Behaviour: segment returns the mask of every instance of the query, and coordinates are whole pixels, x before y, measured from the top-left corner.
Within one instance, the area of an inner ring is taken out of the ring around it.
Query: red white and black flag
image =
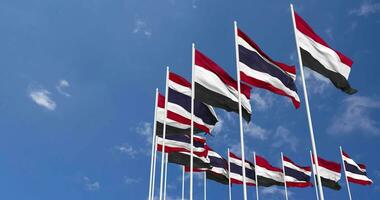
[[[286,96],[290,98],[297,109],[300,105],[300,101],[295,83],[296,75],[296,68],[273,60],[262,51],[259,46],[250,39],[244,32],[237,28],[237,34],[236,38],[238,46],[239,60],[238,65],[240,73],[241,79],[243,81],[254,86],[269,90],[270,91],[279,95]]]
[[[199,51],[195,49],[195,63],[194,70],[195,92],[195,99],[201,102],[203,102],[212,106],[224,109],[227,111],[239,112],[238,99],[238,88],[237,81],[232,78],[226,71],[209,58],[207,57]],[[251,88],[247,85],[241,83],[241,91],[242,115],[246,121],[250,121],[252,111],[250,103],[250,92]]]
[[[286,186],[289,187],[307,187],[312,186],[311,181],[310,183],[311,175],[311,168],[310,166],[304,167],[298,165],[287,157],[283,155],[283,163],[285,175]]]
[[[283,186],[284,186],[284,180],[283,173],[282,169],[272,166],[267,160],[260,156],[256,155],[256,163],[255,167],[258,181],[257,182],[259,186],[269,187],[274,185]]]
[[[326,160],[319,157],[318,158],[318,171],[314,170],[315,171],[320,174],[321,179],[322,183],[322,186],[327,187],[334,190],[340,190],[341,188],[342,187],[338,183],[341,177],[341,165],[338,163],[331,161]],[[314,160],[313,158],[313,167],[316,169]]]
[[[342,158],[344,162],[345,168],[345,173],[349,182],[361,185],[370,185],[374,182],[367,176],[366,167],[366,166],[362,164],[358,164],[352,159],[351,159],[349,155],[343,151],[342,152]]]
[[[351,59],[339,52],[330,47],[320,36],[316,34],[312,28],[308,25],[306,21],[299,16],[295,11],[294,13],[296,28],[296,34],[298,45],[300,49],[303,65],[311,69],[328,78],[335,86],[343,91],[348,94],[353,94],[357,92],[357,90],[351,87],[348,81],[349,76],[353,62]]]

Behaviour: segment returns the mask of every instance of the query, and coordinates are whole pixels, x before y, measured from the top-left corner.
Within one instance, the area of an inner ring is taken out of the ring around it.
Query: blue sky
[[[191,43],[195,42],[199,49],[227,70],[232,76],[236,76],[234,51],[233,20],[273,58],[291,64],[297,64],[294,40],[288,1],[264,1],[168,0],[155,1],[151,0],[67,0],[63,1],[31,0],[0,0],[0,173],[0,199],[34,200],[55,199],[90,200],[107,199],[145,199],[148,191],[150,139],[153,116],[155,87],[164,90],[165,66],[169,65],[173,71],[189,79],[191,66]],[[379,148],[380,136],[380,105],[378,56],[380,28],[380,2],[367,0],[361,1],[308,1],[294,1],[295,8],[331,46],[341,51],[354,60],[349,83],[360,91],[355,96],[348,96],[336,89],[326,79],[306,71],[311,108],[313,116],[318,152],[324,158],[340,162],[338,148],[340,144],[356,160],[367,164],[369,176],[376,182],[371,187],[351,186],[354,199],[376,199],[380,194],[380,161],[376,152]],[[280,151],[300,164],[309,164],[310,142],[304,104],[296,111],[286,98],[255,88],[252,92],[253,123],[246,126],[246,145],[249,158],[254,150],[275,165],[280,165]],[[221,121],[213,137],[208,137],[208,143],[225,157],[228,146],[238,153],[238,115],[217,110],[218,116]],[[169,165],[168,192],[169,199],[177,199],[180,195],[180,171],[178,166]],[[213,199],[228,199],[227,187],[208,181],[208,198]],[[304,189],[290,189],[291,199],[314,199],[314,188]],[[260,195],[267,200],[283,199],[282,188],[261,189]],[[344,181],[340,181],[343,187],[338,193],[325,188],[325,196],[329,199],[347,199]],[[201,181],[197,175],[195,186],[196,198],[200,199],[202,195]],[[241,186],[233,186],[233,199],[241,199]],[[254,188],[249,188],[249,198],[254,199]],[[303,100],[301,86],[298,79],[299,94]]]

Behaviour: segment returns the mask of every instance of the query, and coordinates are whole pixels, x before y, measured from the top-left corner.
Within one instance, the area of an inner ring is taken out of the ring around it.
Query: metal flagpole
[[[231,182],[230,171],[230,155],[229,157],[230,151],[228,147],[228,171],[229,185],[229,200],[232,200]]]
[[[315,176],[316,175],[315,172],[315,168],[313,162],[312,152],[310,150],[310,156],[312,167],[312,175],[313,177],[315,190],[316,194],[317,200],[319,200],[318,190],[317,187],[318,187],[317,182]]]
[[[241,88],[240,79],[239,60],[238,44],[237,39],[238,34],[237,29],[237,23],[238,22],[234,21],[235,42],[235,44],[236,62],[237,76],[238,94],[239,108],[239,119],[240,133],[241,153],[241,158],[243,165],[242,169],[243,177],[243,192],[244,200],[247,200],[247,190],[245,168],[245,159],[244,142],[243,123],[242,117],[241,98]]]
[[[253,152],[254,156],[254,165],[255,169],[254,167],[255,176],[256,190],[256,200],[259,200],[259,194],[258,190],[259,188],[259,184],[257,176],[256,159],[256,154],[257,153]]]
[[[204,200],[208,199],[207,198],[207,188],[206,183],[207,185],[207,181],[206,170],[204,173]]]
[[[184,200],[184,194],[185,190],[184,186],[185,182],[185,166],[182,166],[182,200]]]
[[[165,151],[165,147],[166,129],[167,114],[168,92],[168,87],[169,71],[169,67],[167,67],[166,71],[166,75],[165,94],[165,109],[164,113],[163,130],[163,136],[161,158],[161,165],[160,184],[160,191],[159,200],[163,200],[162,192],[163,192],[164,166],[165,161],[164,159]]]
[[[155,99],[154,118],[153,126],[152,141],[151,161],[150,174],[150,180],[149,191],[149,195],[148,199],[152,200],[152,196],[154,196],[154,182],[153,182],[155,174],[155,168],[154,170],[155,160],[156,162],[155,157],[156,148],[155,150],[156,132],[156,122],[158,98],[158,88],[156,88]]]
[[[310,134],[312,146],[312,151],[315,158],[316,169],[317,174],[318,186],[321,200],[324,200],[324,198],[319,169],[317,152],[314,135],[312,122],[310,110],[309,106],[307,90],[305,80],[301,55],[298,43],[298,41],[296,33],[296,26],[294,12],[293,6],[294,5],[290,4],[293,23],[294,33],[296,43],[297,51],[299,62],[301,74],[301,78],[303,87],[305,102],[306,109]]]
[[[167,194],[166,196],[167,182],[167,178],[168,162],[168,153],[165,153],[165,170],[164,185],[164,195],[163,199],[166,200]]]
[[[349,195],[349,199],[352,200],[351,191],[350,193],[350,188],[346,172],[345,161],[344,163],[343,154],[342,148],[340,145],[340,151],[342,162],[343,167],[346,181],[348,193]]]
[[[152,185],[152,189],[151,200],[155,199],[154,198],[155,190],[155,183],[156,171],[157,155],[157,138],[155,135],[155,146],[154,155],[153,172]],[[156,121],[153,129],[156,130]],[[156,132],[155,130],[154,132]]]
[[[196,44],[192,43],[192,73],[191,84],[191,133],[190,138],[191,142],[190,163],[190,200],[193,200],[193,142],[194,124],[194,90],[195,92],[194,83],[194,75],[195,57],[195,45]]]
[[[283,153],[281,152],[282,167],[283,173],[284,184],[285,190],[285,194],[286,200],[288,200],[287,186],[286,181],[286,177],[284,164]]]

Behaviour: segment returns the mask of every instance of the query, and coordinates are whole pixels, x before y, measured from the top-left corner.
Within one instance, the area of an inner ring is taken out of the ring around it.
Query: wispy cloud
[[[304,69],[304,74],[305,78],[307,81],[306,85],[308,86],[307,88],[314,94],[323,94],[328,87],[330,83],[330,80],[323,76],[318,73],[315,72],[306,67]],[[301,79],[302,78],[298,79],[301,83]]]
[[[251,122],[247,124],[244,124],[244,133],[254,138],[262,140],[265,140],[269,137],[267,136],[271,133],[269,131]]]
[[[85,189],[89,191],[96,191],[100,189],[100,183],[97,181],[92,181],[89,177],[85,176],[84,175],[83,180],[85,185]]]
[[[70,85],[68,81],[66,80],[60,80],[57,86],[56,87],[57,91],[62,95],[68,97],[72,96],[71,95],[63,90],[65,90],[65,89],[70,87]]]
[[[285,190],[277,187],[266,187],[261,190],[261,193],[264,195],[279,195],[284,196],[285,194]],[[293,194],[292,192],[288,190],[287,193],[288,191],[288,196],[292,196]]]
[[[141,178],[136,178],[128,177],[124,177],[124,182],[127,184],[136,184],[141,182]]]
[[[50,96],[51,93],[47,90],[42,88],[40,89],[30,89],[29,93],[29,97],[38,105],[47,109],[48,110],[53,111],[56,109],[56,105],[55,101],[52,100]]]
[[[298,141],[297,137],[292,134],[291,134],[290,130],[282,126],[279,126],[275,131],[273,139],[272,147],[276,147],[277,148],[285,146],[287,146],[291,148],[291,150],[296,151],[298,144],[299,141]]]
[[[265,91],[261,92],[255,91],[255,92],[251,94],[251,98],[253,101],[253,110],[261,111],[265,111],[272,107],[274,101],[273,94],[269,94],[269,93]]]
[[[150,38],[152,35],[152,33],[150,29],[145,21],[141,19],[136,19],[135,22],[135,24],[132,32],[135,34],[142,34],[147,37]]]
[[[135,156],[138,152],[138,151],[134,149],[131,145],[127,144],[123,144],[121,145],[115,146],[114,148],[121,153],[125,154],[132,158],[136,157]]]
[[[152,136],[153,132],[152,127],[153,126],[152,123],[146,122],[141,122],[135,129],[136,132],[141,135],[145,137],[146,137],[147,140],[151,145],[152,141]]]
[[[333,38],[333,32],[332,27],[328,27],[330,28],[326,28],[324,32],[325,32],[329,39],[332,40]]]
[[[380,3],[373,3],[370,1],[363,1],[359,7],[360,8],[353,9],[349,11],[349,14],[360,16],[367,16],[373,14],[374,14],[380,11]]]
[[[345,134],[350,133],[354,131],[360,131],[360,133],[368,133],[374,135],[380,135],[380,130],[379,123],[372,118],[371,114],[375,113],[374,111],[380,110],[380,100],[376,100],[369,97],[361,96],[350,96],[343,100],[343,104],[340,110],[340,114],[333,117],[332,123],[328,129],[328,132],[332,134]]]

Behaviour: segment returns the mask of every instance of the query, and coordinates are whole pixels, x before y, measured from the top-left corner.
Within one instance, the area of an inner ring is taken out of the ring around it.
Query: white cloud
[[[284,196],[285,194],[285,190],[277,187],[265,187],[267,188],[263,188],[260,190],[263,195],[279,195]],[[288,190],[287,193],[288,191],[288,197],[293,195],[293,193]]]
[[[219,117],[219,120],[214,127],[212,132],[214,133],[212,134],[219,135],[223,130],[224,121],[223,119]]]
[[[192,8],[195,9],[198,7],[197,4],[197,0],[192,0]]]
[[[153,127],[152,123],[147,122],[143,122],[141,123],[140,123],[138,127],[136,127],[135,131],[139,134],[145,137],[146,137],[147,140],[151,145],[152,141],[152,137],[153,131],[152,127]]]
[[[251,93],[251,98],[253,101],[253,110],[264,111],[272,107],[274,101],[273,94],[271,94],[265,91],[257,93],[259,92],[255,91],[255,93]]]
[[[351,96],[344,99],[341,111],[339,115],[334,116],[332,123],[328,129],[328,132],[332,134],[346,134],[355,131],[362,133],[368,133],[374,135],[380,135],[380,130],[379,123],[371,117],[371,113],[376,113],[370,111],[379,110],[380,108],[380,100],[375,100],[371,98],[363,96],[359,96],[355,95],[356,96]]]
[[[142,34],[147,37],[148,37],[148,38],[152,36],[152,33],[148,26],[146,22],[141,19],[136,19],[135,21],[135,25],[133,31],[131,31],[135,34]]]
[[[89,177],[85,176],[84,178],[83,176],[83,180],[85,185],[85,189],[89,191],[96,191],[100,189],[100,183],[97,181],[92,181]]]
[[[297,146],[299,141],[298,141],[297,137],[296,137],[293,135],[291,133],[288,129],[282,126],[277,127],[277,128],[273,137],[273,140],[272,147],[280,148],[278,147],[288,146],[291,150],[296,151]]]
[[[43,107],[51,111],[54,111],[56,108],[56,103],[49,97],[50,93],[48,90],[44,89],[31,89],[29,93],[30,98],[38,105]]]
[[[60,80],[57,86],[56,87],[57,91],[62,95],[68,97],[72,96],[68,93],[64,91],[64,89],[70,87],[70,85],[68,81],[66,80]]]
[[[244,125],[244,133],[254,138],[262,140],[265,140],[269,137],[267,136],[271,133],[269,131],[251,122],[247,124],[246,122]]]
[[[367,16],[371,14],[374,14],[380,11],[380,3],[373,3],[369,1],[363,1],[360,6],[359,8],[355,9],[349,11],[349,14],[353,14],[359,16]]]
[[[327,28],[325,30],[326,35],[330,38],[328,39],[331,39],[332,41],[333,37],[333,31],[331,27]]]
[[[313,71],[306,67],[304,67],[304,74],[308,91],[310,91],[314,94],[323,94],[330,83],[330,80],[316,72]],[[299,80],[302,85],[301,78],[297,80]]]
[[[115,145],[115,149],[119,151],[119,152],[127,155],[132,158],[136,157],[134,156],[139,152],[135,150],[131,145],[127,144],[122,144],[124,145],[116,146]]]
[[[125,183],[128,184],[136,184],[141,182],[141,178],[135,178],[129,177],[125,177],[124,180]]]

